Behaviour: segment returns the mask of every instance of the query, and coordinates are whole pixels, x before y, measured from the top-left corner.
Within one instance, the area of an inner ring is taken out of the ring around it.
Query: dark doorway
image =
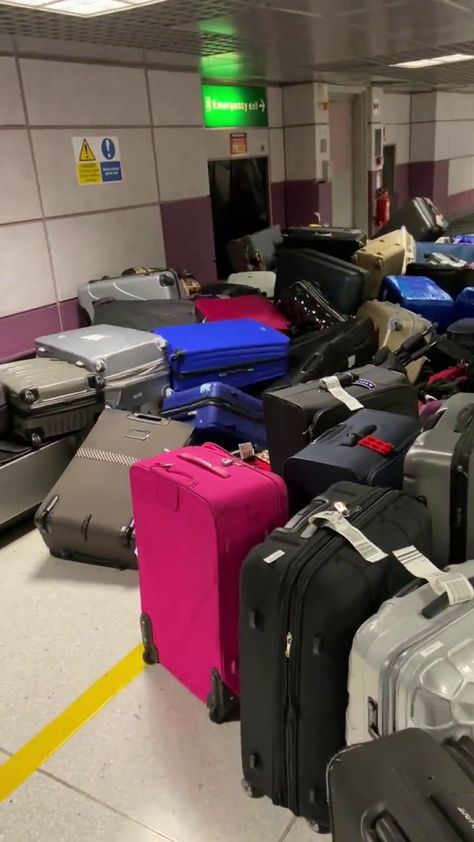
[[[209,161],[209,178],[212,209],[217,273],[220,280],[226,279],[232,270],[227,253],[227,244],[232,240],[263,229],[270,225],[268,182],[268,158],[248,158],[248,159]]]
[[[383,148],[383,187],[387,189],[391,198],[392,209],[396,209],[398,206],[398,196],[395,189],[395,158],[396,148],[394,144],[392,145],[385,145]]]

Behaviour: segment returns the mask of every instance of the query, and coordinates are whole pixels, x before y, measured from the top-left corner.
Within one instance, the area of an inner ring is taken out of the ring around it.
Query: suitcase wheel
[[[153,641],[152,626],[150,617],[146,614],[142,614],[140,618],[140,626],[144,650],[143,651],[143,661],[148,665],[154,665],[159,663],[159,655]]]
[[[220,724],[231,719],[234,719],[239,708],[239,703],[237,697],[230,692],[223,682],[217,669],[213,668],[211,671],[211,691],[207,699],[207,707],[209,711],[209,717],[212,722],[216,724]]]
[[[264,794],[254,786],[247,780],[243,777],[241,784],[243,791],[247,796],[253,799],[263,798]]]
[[[38,447],[42,444],[42,440],[41,436],[37,433],[32,433],[30,438],[31,442],[31,443],[34,447]]]
[[[319,834],[328,834],[331,832],[329,826],[323,825],[313,820],[307,820],[307,825],[312,832]]]

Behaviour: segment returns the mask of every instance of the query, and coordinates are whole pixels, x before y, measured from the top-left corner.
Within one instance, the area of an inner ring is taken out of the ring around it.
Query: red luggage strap
[[[393,452],[394,448],[393,444],[389,443],[370,435],[368,435],[358,441],[358,445],[365,447],[370,450],[384,456],[389,456]]]

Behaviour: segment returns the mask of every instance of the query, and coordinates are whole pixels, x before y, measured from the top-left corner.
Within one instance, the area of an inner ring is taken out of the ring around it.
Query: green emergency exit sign
[[[202,85],[202,93],[204,122],[205,128],[264,127],[268,126],[268,113],[266,91],[265,87],[212,85]]]

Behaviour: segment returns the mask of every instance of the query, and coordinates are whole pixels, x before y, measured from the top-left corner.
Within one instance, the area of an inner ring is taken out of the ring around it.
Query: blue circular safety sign
[[[104,138],[101,145],[101,149],[103,156],[108,160],[112,160],[115,156],[115,151],[116,153],[115,145],[110,138]]]

